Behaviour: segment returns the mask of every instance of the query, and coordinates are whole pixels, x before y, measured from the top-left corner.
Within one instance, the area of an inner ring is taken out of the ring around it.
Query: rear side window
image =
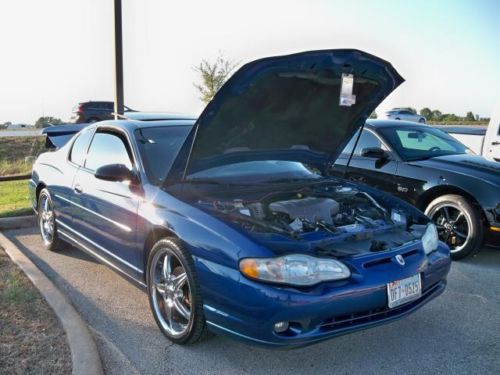
[[[111,164],[124,164],[127,168],[132,169],[132,164],[127,147],[122,137],[114,133],[98,132],[95,135],[90,146],[85,164],[85,167],[94,171],[103,166]]]
[[[88,145],[92,137],[93,129],[83,129],[77,137],[73,144],[70,154],[70,161],[80,166],[83,166],[85,159],[86,154],[88,147]]]

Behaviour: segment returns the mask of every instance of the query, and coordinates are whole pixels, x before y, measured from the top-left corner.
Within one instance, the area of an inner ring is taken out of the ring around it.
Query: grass
[[[28,214],[32,212],[29,198],[28,187],[28,180],[24,180],[20,181],[16,181],[0,182],[0,217],[18,216]]]
[[[45,146],[45,137],[41,136],[22,136],[18,137],[0,137],[0,176],[19,174],[25,174],[31,172],[33,162],[39,154],[46,151]]]
[[[458,126],[462,125],[475,126],[481,126],[488,125],[490,121],[486,120],[472,121],[461,120],[453,121],[434,121],[431,120],[427,121],[427,124],[432,125],[454,125]]]
[[[0,248],[0,374],[66,374],[71,373],[71,355],[65,333],[51,309],[36,289],[22,272]]]
[[[32,300],[37,297],[29,282],[20,270],[14,267],[8,267],[6,263],[8,262],[8,258],[4,256],[0,258],[0,268],[9,270],[0,274],[0,306],[9,306],[21,309],[25,307]]]

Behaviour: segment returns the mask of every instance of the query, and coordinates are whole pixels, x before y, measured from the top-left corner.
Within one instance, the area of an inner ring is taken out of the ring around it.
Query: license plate
[[[404,304],[419,298],[421,295],[421,281],[420,274],[418,274],[407,278],[391,282],[387,284],[388,306],[389,308],[393,308]]]

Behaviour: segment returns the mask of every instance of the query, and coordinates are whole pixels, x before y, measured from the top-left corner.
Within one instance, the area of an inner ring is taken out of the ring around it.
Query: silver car
[[[389,119],[402,120],[415,122],[422,123],[426,123],[426,119],[425,117],[412,112],[410,110],[406,109],[393,109],[385,113],[385,118]]]

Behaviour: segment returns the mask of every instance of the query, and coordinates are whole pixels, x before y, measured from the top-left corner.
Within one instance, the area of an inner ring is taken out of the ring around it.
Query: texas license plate
[[[404,304],[419,298],[421,295],[421,281],[420,274],[418,274],[407,278],[391,282],[387,284],[388,306],[389,308],[393,308]]]

